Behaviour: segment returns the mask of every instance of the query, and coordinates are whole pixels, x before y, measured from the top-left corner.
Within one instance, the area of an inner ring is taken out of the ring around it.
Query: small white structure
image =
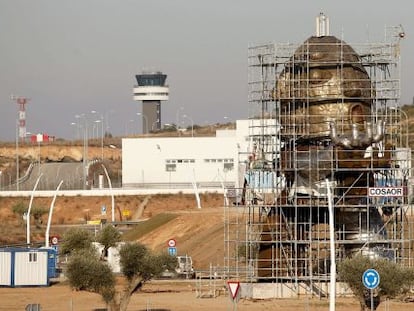
[[[5,248],[0,250],[0,286],[14,287],[23,286],[49,286],[50,277],[55,276],[55,251],[51,249],[14,248]]]
[[[102,254],[104,248],[103,245],[97,242],[93,242],[93,244],[99,256],[103,256],[103,260],[105,260],[111,269],[114,273],[121,273],[120,258],[119,252],[121,248],[125,243],[126,242],[121,242],[117,243],[116,247],[110,247],[107,252],[107,254]]]

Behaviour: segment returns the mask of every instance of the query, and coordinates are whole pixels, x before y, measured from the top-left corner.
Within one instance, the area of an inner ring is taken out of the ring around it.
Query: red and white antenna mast
[[[20,96],[16,96],[12,95],[11,99],[16,101],[16,103],[19,107],[18,120],[18,136],[22,142],[23,140],[24,142],[26,135],[26,109],[25,107],[29,100],[28,98]]]

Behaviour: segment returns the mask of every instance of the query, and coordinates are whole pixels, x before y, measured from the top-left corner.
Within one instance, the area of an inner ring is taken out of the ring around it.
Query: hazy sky
[[[406,0],[365,0],[329,1],[307,0],[299,1],[257,0],[253,1],[231,0],[146,0],[0,0],[0,101],[1,105],[0,124],[0,140],[15,140],[18,106],[9,97],[13,94],[31,98],[27,107],[27,131],[34,133],[45,133],[61,138],[73,139],[77,133],[71,123],[76,121],[75,115],[86,114],[92,125],[97,116],[90,113],[93,109],[109,121],[109,131],[116,136],[140,132],[142,125],[136,113],[141,110],[141,104],[132,100],[132,92],[136,74],[144,70],[160,70],[168,75],[167,82],[170,87],[170,100],[162,104],[162,123],[176,123],[176,115],[186,114],[197,124],[202,125],[225,121],[224,116],[233,120],[248,117],[247,96],[247,46],[271,42],[299,44],[315,33],[315,18],[322,10],[330,19],[331,34],[344,39],[347,43],[378,42],[383,40],[386,27],[402,25],[406,33],[401,49],[402,103],[412,104],[414,92],[411,81],[414,75],[414,17],[414,2]],[[187,117],[182,127],[192,124]]]

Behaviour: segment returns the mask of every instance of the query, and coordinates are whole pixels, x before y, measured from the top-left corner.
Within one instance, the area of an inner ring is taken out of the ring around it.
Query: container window
[[[37,253],[31,252],[29,254],[29,262],[37,262]]]

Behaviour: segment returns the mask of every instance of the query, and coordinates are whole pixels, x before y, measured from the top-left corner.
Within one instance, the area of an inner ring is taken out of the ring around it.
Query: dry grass
[[[137,240],[152,231],[166,224],[170,221],[177,217],[177,214],[173,214],[161,213],[143,222],[136,225],[130,230],[123,234],[122,239],[126,241],[130,241]]]

